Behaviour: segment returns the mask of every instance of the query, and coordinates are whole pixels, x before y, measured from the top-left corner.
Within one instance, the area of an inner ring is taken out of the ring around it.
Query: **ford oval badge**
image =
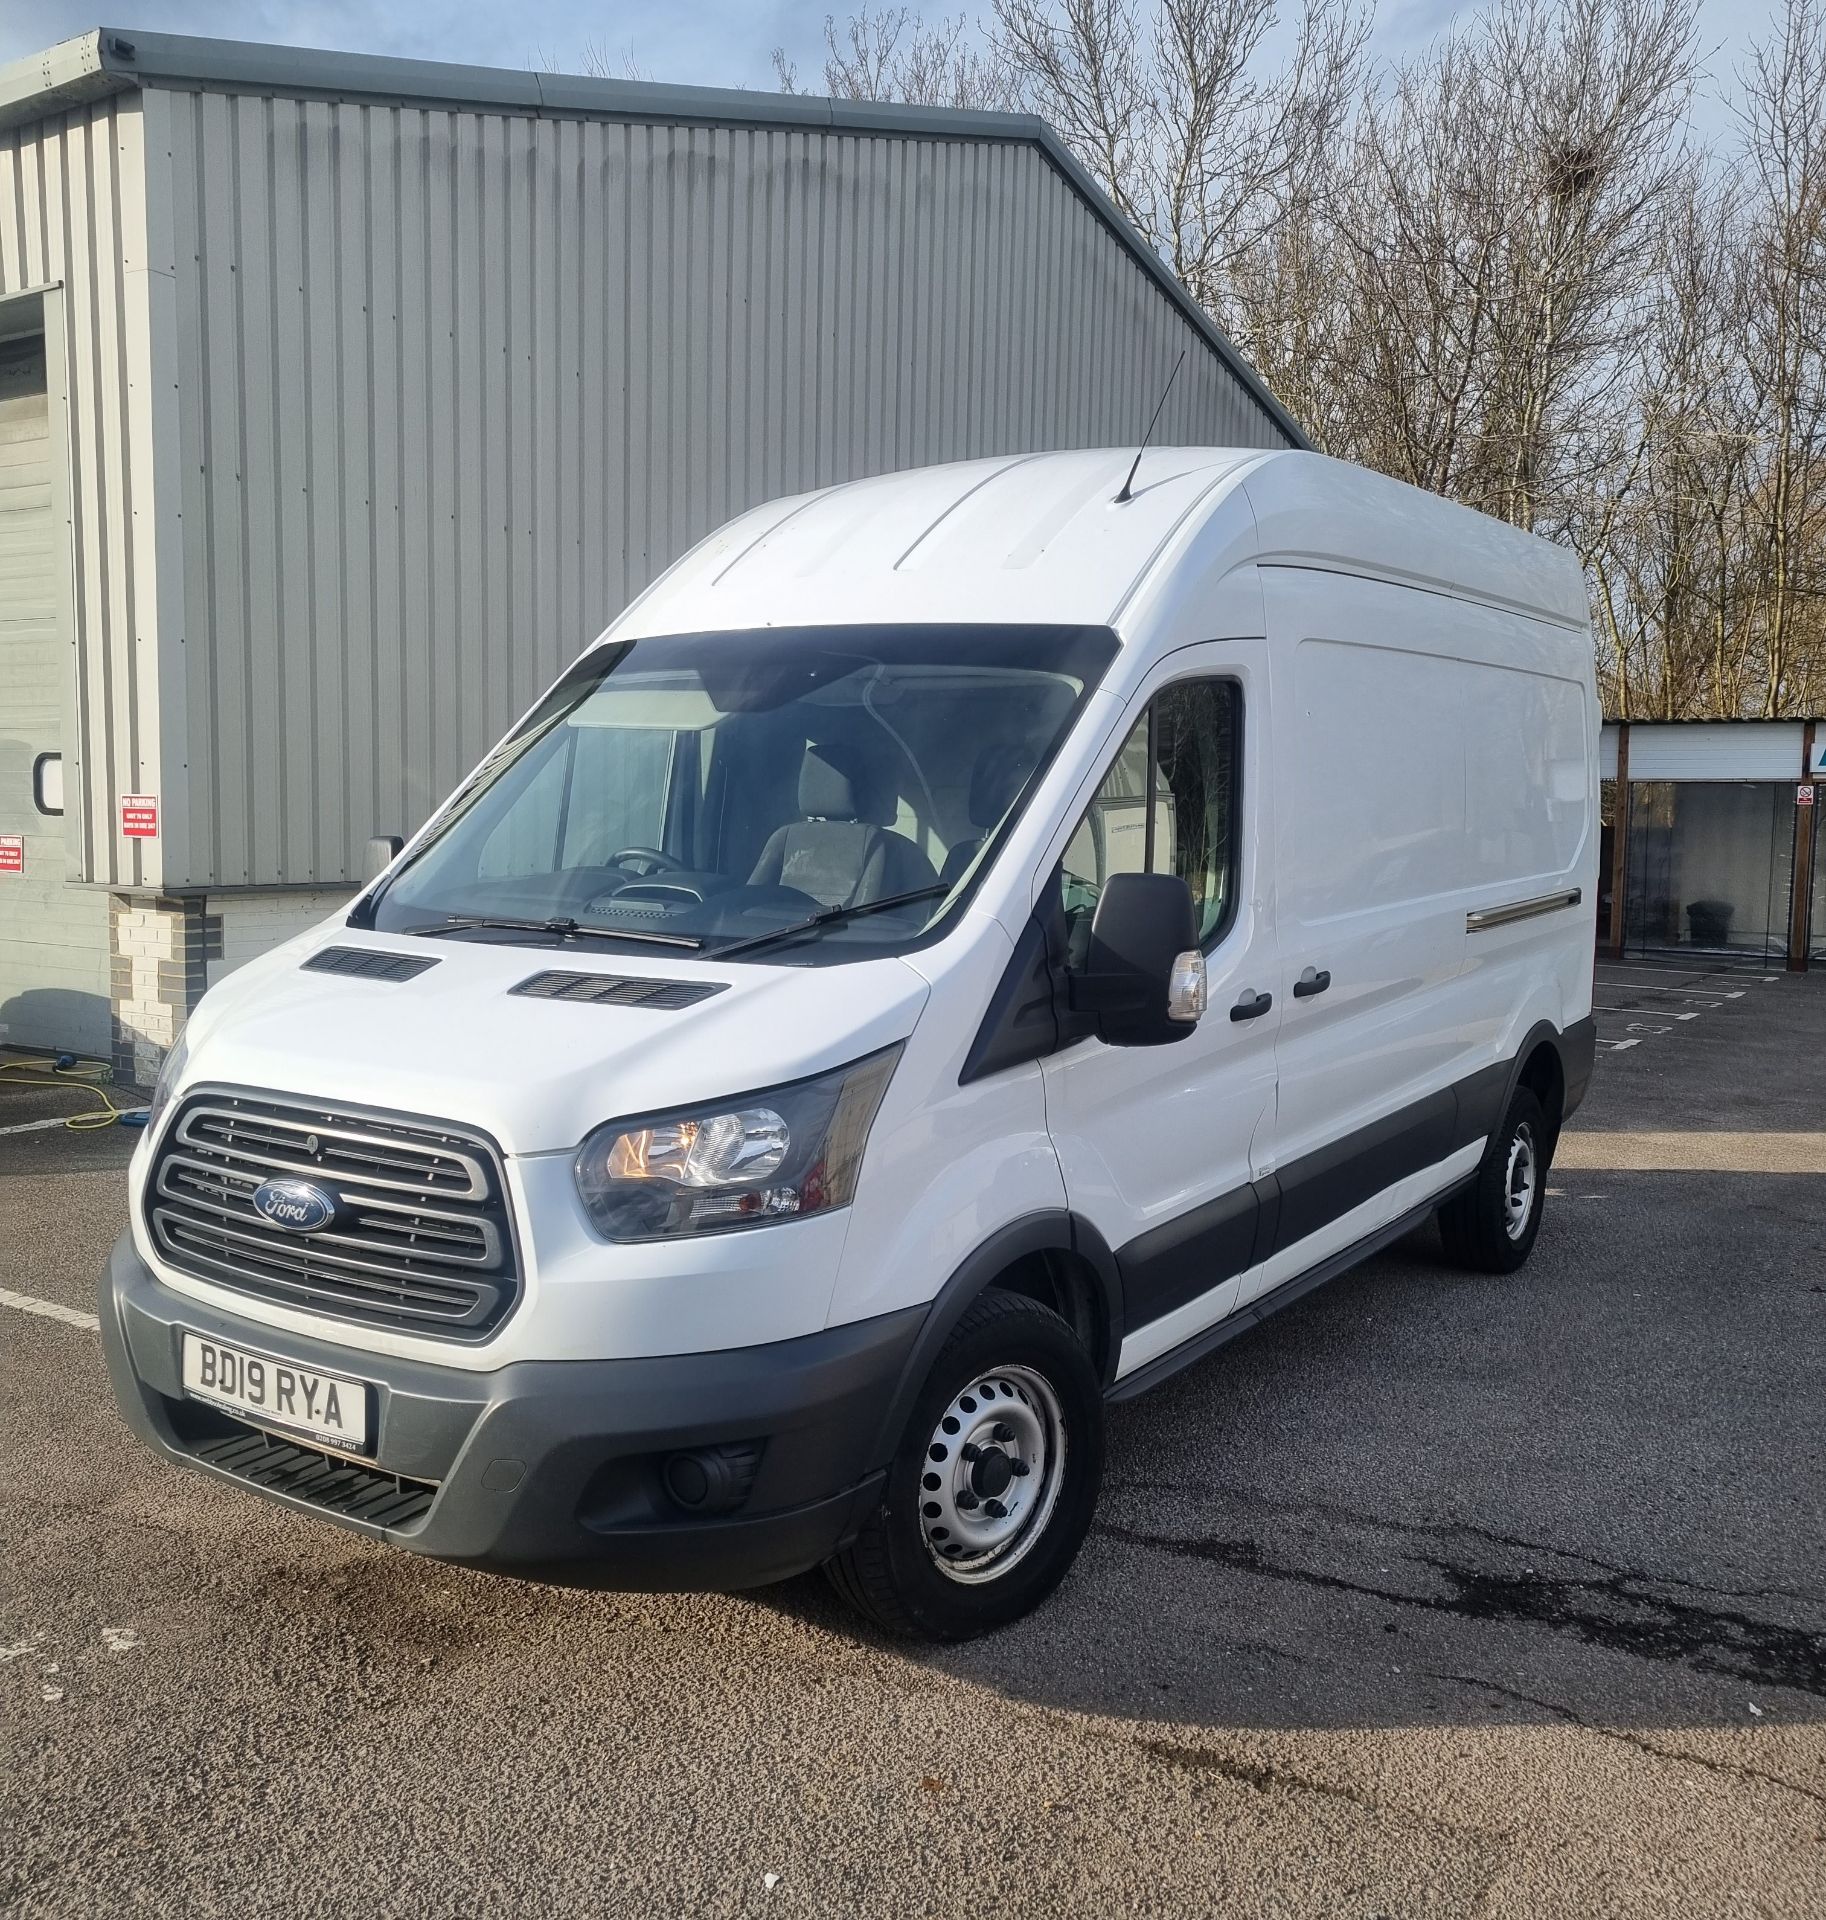
[[[316,1232],[331,1224],[336,1216],[338,1203],[335,1195],[313,1182],[293,1177],[274,1177],[263,1181],[251,1195],[253,1208],[267,1222],[286,1231],[302,1233]]]

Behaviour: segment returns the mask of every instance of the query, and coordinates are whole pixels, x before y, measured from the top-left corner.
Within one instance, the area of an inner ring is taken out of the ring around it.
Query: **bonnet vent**
[[[403,982],[440,963],[438,959],[373,949],[350,947],[330,947],[320,951],[302,963],[302,970],[317,971],[386,982]]]
[[[648,979],[624,976],[550,970],[534,974],[511,989],[513,995],[658,1010],[679,1010],[726,990],[727,983]]]

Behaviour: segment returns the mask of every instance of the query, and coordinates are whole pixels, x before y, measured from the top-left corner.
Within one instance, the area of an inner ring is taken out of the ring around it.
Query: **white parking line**
[[[67,1116],[56,1116],[28,1122],[0,1127],[0,1136],[18,1134],[64,1127],[67,1123]]]
[[[1638,982],[1599,982],[1595,984],[1612,986],[1616,991],[1637,993],[1646,992],[1693,997],[1708,997],[1716,1004],[1724,1000],[1744,998],[1744,990],[1729,990],[1717,987],[1677,986],[1661,986]]]
[[[0,1306],[38,1315],[91,1331],[99,1331],[99,1319],[95,1314],[67,1307],[60,1304],[0,1288]]]
[[[1593,982],[1594,990],[1618,993],[1649,994],[1660,997],[1669,995],[1723,998],[1726,990],[1702,985],[1685,985],[1672,987],[1635,980],[1617,980],[1598,977]]]
[[[1704,1009],[1679,1011],[1663,1006],[1646,1006],[1638,1004],[1610,1004],[1594,1001],[1594,1012],[1610,1015],[1636,1014],[1683,1022],[1695,1020],[1701,1017]]]
[[[1683,975],[1698,977],[1716,977],[1731,975],[1749,976],[1747,967],[1734,966],[1712,966],[1675,960],[1663,962],[1644,960],[1637,961],[1601,959],[1595,963],[1600,970]]]
[[[1779,978],[1781,976],[1763,976],[1752,982],[1750,977],[1735,970],[1728,972],[1710,972],[1703,970],[1664,968],[1601,968],[1595,970],[1595,977],[1616,979],[1627,975],[1639,980],[1654,979],[1683,981],[1689,984],[1696,982],[1712,982],[1718,991],[1724,989],[1716,984],[1732,978],[1745,979],[1747,983],[1758,983]]]

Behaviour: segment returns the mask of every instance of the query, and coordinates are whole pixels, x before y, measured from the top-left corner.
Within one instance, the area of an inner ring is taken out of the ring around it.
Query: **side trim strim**
[[[1575,887],[1550,894],[1470,912],[1466,916],[1466,929],[1468,933],[1482,932],[1580,905],[1583,890]]]

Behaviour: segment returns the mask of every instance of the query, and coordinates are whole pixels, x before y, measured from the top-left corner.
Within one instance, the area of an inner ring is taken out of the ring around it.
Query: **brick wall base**
[[[110,895],[110,994],[112,1013],[112,1064],[117,1080],[149,1087],[206,987],[209,964],[221,958],[222,917],[208,912],[203,898],[137,894]]]

